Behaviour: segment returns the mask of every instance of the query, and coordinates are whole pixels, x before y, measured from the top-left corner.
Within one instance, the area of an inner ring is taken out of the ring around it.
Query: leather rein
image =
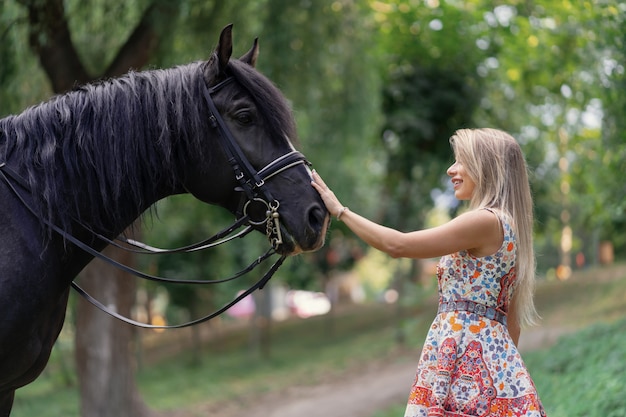
[[[139,271],[112,259],[45,219],[40,220],[65,239],[91,255],[102,260],[123,271],[143,279],[157,282],[200,285],[216,284],[234,280],[251,271],[272,255],[276,254],[276,250],[283,242],[280,228],[279,201],[273,198],[264,183],[270,178],[284,171],[301,164],[310,165],[302,153],[294,150],[277,158],[258,171],[252,166],[231,133],[214,103],[212,95],[235,80],[232,76],[209,88],[204,84],[204,97],[210,113],[209,120],[211,127],[217,130],[219,139],[239,184],[237,190],[243,192],[242,197],[237,213],[238,218],[233,224],[205,240],[186,246],[170,249],[157,248],[122,236],[116,238],[121,244],[104,236],[77,222],[77,224],[98,239],[110,245],[129,252],[141,254],[160,254],[187,253],[209,249],[243,236],[252,231],[254,226],[266,225],[266,234],[272,247],[242,270],[227,278],[212,280],[171,279],[152,275]],[[187,327],[205,322],[218,316],[258,289],[262,289],[283,263],[287,255],[281,255],[261,278],[230,302],[212,313],[195,320],[175,325],[155,325],[139,322],[118,313],[91,296],[72,280],[71,285],[76,292],[100,310],[121,321],[139,327],[149,329],[171,329]],[[26,190],[30,190],[27,182],[3,161],[0,165],[0,176],[22,203],[35,217],[39,217],[37,213],[25,199],[10,179]],[[253,220],[248,212],[252,204],[262,204],[266,209],[264,219]],[[245,225],[243,231],[234,232]]]

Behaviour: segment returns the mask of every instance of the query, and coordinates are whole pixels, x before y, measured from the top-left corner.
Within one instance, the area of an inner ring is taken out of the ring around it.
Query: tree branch
[[[17,0],[28,9],[29,31],[29,44],[37,56],[51,83],[54,92],[59,93],[70,90],[75,84],[88,82],[90,78],[77,53],[71,38],[64,7],[63,0]]]
[[[154,55],[154,53],[158,46],[161,38],[173,24],[178,11],[178,2],[174,2],[163,0],[155,0],[146,10],[137,26],[126,42],[120,49],[112,62],[104,73],[104,77],[113,77],[121,75],[127,72],[131,69],[139,69],[145,66]]]

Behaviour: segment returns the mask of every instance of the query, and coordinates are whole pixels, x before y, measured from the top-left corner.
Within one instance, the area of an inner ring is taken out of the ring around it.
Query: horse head
[[[296,138],[295,120],[284,96],[269,80],[255,69],[258,52],[258,40],[254,41],[252,48],[239,59],[232,59],[232,25],[228,25],[221,33],[218,45],[207,61],[201,65],[208,115],[220,146],[213,146],[213,163],[221,165],[222,169],[213,169],[210,176],[193,167],[203,165],[185,163],[184,188],[198,199],[224,207],[238,216],[248,215],[254,228],[267,234],[280,254],[292,254],[319,249],[323,244],[329,221],[329,215],[317,192],[310,186],[311,178],[310,171],[304,158],[296,149],[293,142]],[[205,154],[200,152],[190,158]]]

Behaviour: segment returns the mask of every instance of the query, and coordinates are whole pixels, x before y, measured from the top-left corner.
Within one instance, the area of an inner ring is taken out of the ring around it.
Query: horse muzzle
[[[327,210],[321,205],[314,204],[304,213],[305,221],[295,223],[302,225],[299,227],[289,227],[290,223],[286,225],[286,221],[282,221],[280,213],[275,213],[272,218],[268,220],[266,227],[266,233],[270,242],[276,251],[283,255],[296,255],[300,253],[319,250],[324,244],[326,235],[330,222],[330,216]]]

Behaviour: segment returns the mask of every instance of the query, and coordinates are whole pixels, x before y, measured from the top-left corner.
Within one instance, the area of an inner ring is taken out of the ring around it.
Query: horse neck
[[[184,99],[193,95],[193,85],[186,85],[192,78],[188,69],[180,68],[171,70],[133,73],[121,78],[97,84],[87,85],[76,91],[63,95],[30,109],[11,120],[10,138],[12,155],[30,185],[33,196],[44,196],[44,201],[38,203],[42,216],[68,230],[76,218],[90,227],[108,234],[118,233],[135,220],[139,215],[160,198],[183,191],[179,179],[180,144],[193,139],[201,123],[195,103],[186,103]]]

